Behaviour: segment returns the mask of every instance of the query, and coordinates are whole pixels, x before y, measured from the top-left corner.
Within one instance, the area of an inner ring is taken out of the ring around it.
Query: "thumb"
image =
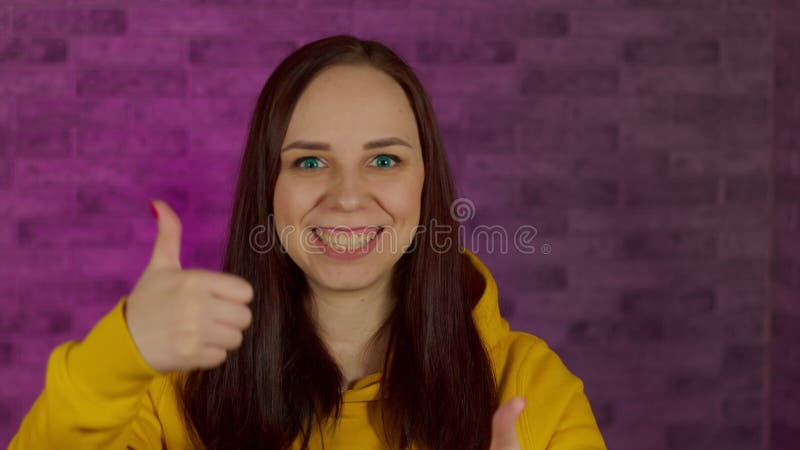
[[[494,415],[492,423],[492,437],[490,450],[520,450],[521,448],[515,430],[515,423],[519,415],[524,408],[525,402],[523,398],[519,397],[514,397],[498,408]]]
[[[177,215],[168,204],[160,200],[152,199],[151,204],[157,217],[158,227],[158,232],[154,246],[149,266],[155,268],[181,268],[180,258],[181,234],[181,222]]]

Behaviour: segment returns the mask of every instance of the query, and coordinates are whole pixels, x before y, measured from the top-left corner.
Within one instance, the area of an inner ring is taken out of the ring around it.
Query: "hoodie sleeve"
[[[162,449],[162,431],[148,387],[155,378],[161,375],[144,361],[129,333],[124,315],[127,296],[123,296],[114,308],[99,320],[82,341],[68,341],[57,346],[48,357],[44,388],[24,418],[8,449],[17,450],[40,448],[99,449],[124,448],[128,445],[136,449]]]
[[[569,371],[557,354],[542,339],[536,338],[523,362],[518,377],[518,390],[524,397],[527,405],[520,415],[522,450],[607,450],[606,446],[587,397],[584,392],[584,385],[582,380]]]

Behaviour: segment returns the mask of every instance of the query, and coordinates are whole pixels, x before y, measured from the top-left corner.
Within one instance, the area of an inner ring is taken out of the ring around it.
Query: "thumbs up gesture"
[[[514,397],[498,408],[493,417],[492,426],[492,437],[490,446],[490,450],[521,450],[521,446],[515,431],[515,423],[525,406],[525,401],[520,397]]]
[[[236,349],[242,344],[243,332],[251,323],[252,315],[248,304],[253,299],[253,288],[245,278],[226,273],[195,269],[183,269],[180,262],[181,224],[179,217],[164,201],[155,200],[151,203],[157,215],[158,233],[149,262],[126,301],[125,316],[129,331],[142,357],[151,367],[162,374],[176,370],[189,370],[197,368],[213,368],[226,360],[228,350]]]

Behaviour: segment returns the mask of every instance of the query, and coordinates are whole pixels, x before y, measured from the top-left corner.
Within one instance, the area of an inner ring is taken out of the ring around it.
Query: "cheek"
[[[408,223],[410,225],[416,225],[419,220],[421,205],[421,199],[422,183],[415,180],[409,180],[402,183],[393,184],[389,186],[383,186],[380,192],[381,202],[389,212],[396,220]]]

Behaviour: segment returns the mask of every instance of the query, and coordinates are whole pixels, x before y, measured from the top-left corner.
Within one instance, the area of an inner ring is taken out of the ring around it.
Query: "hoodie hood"
[[[485,286],[483,293],[473,309],[472,316],[478,332],[486,348],[491,350],[510,329],[508,322],[500,316],[498,289],[496,282],[489,270],[475,254],[468,249],[461,247],[469,260],[484,278]],[[355,381],[351,388],[342,392],[343,403],[360,402],[366,402],[376,400],[383,372],[379,371],[365,376]]]

